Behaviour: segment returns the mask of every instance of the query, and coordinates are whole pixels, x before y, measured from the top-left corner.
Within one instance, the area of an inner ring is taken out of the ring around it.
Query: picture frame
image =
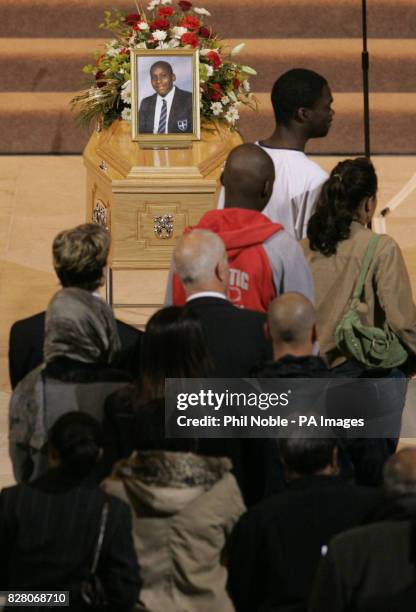
[[[132,111],[132,140],[146,147],[171,147],[190,146],[193,140],[200,140],[200,101],[199,78],[199,51],[195,49],[172,48],[174,49],[134,49],[131,53]]]

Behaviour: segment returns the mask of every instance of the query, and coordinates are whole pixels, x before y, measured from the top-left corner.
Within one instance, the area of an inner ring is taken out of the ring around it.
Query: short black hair
[[[160,60],[154,63],[150,68],[150,75],[152,75],[152,71],[156,68],[158,67],[163,68],[169,71],[172,76],[173,74],[173,70],[172,66],[169,62]]]
[[[312,475],[323,469],[332,463],[334,449],[337,445],[336,439],[332,438],[313,439],[313,438],[293,438],[279,439],[279,449],[280,455],[285,465],[289,470],[301,475]]]
[[[63,415],[54,423],[49,432],[48,441],[49,445],[53,447],[58,454],[61,464],[63,470],[75,477],[82,478],[86,476],[91,472],[99,457],[100,448],[103,446],[103,436],[100,423],[89,414],[79,411],[71,411]]]
[[[303,107],[312,108],[322,95],[322,90],[327,84],[326,79],[317,73],[307,69],[296,68],[289,71],[279,77],[272,88],[271,99],[275,116],[276,123],[282,125],[288,125],[294,119],[299,108]]]

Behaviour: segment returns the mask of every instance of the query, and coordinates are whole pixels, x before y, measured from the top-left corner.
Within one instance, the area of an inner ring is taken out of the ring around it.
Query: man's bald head
[[[222,176],[222,183],[225,189],[225,208],[234,207],[250,209],[262,211],[268,202],[272,193],[275,176],[274,163],[268,154],[260,147],[251,143],[245,143],[234,148],[230,153],[227,159]]]
[[[228,267],[226,250],[223,240],[216,234],[207,230],[194,230],[180,237],[173,254],[175,271],[181,280],[188,295],[196,292],[209,290],[225,292],[227,288],[228,276]]]
[[[293,354],[301,350],[302,352],[307,349],[310,355],[312,350],[312,345],[315,339],[316,314],[313,304],[303,294],[293,292],[280,295],[270,303],[267,316],[269,332],[273,342],[274,348],[280,350],[284,347],[291,347]]]
[[[386,463],[384,470],[384,483],[387,494],[394,496],[408,494],[416,494],[416,448],[406,448],[393,455]]]

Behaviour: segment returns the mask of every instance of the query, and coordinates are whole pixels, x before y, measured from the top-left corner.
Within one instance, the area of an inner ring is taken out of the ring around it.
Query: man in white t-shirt
[[[304,150],[308,139],[327,136],[334,112],[331,107],[333,101],[330,89],[325,79],[314,71],[303,69],[293,69],[283,74],[275,83],[272,90],[271,98],[276,120],[275,130],[270,137],[257,143],[268,153],[273,160],[275,167],[276,178],[273,192],[268,204],[262,212],[273,221],[281,223],[289,233],[299,240],[305,237],[309,218],[313,214],[322,185],[329,177],[319,166],[305,155]],[[219,207],[223,207],[224,195],[221,191]]]

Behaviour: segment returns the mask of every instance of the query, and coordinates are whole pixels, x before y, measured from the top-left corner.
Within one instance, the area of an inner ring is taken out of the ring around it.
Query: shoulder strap
[[[376,248],[381,236],[378,234],[376,234],[371,237],[363,260],[359,277],[354,291],[353,298],[360,298],[362,293],[368,270],[373,258]]]
[[[95,575],[98,564],[102,546],[108,516],[109,508],[109,503],[107,500],[104,504],[101,515],[99,532],[95,550],[93,562],[91,568],[91,573]]]

